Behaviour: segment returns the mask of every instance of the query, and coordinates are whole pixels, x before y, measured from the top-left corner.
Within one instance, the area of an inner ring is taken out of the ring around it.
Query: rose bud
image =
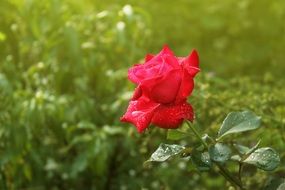
[[[180,126],[184,119],[191,121],[193,121],[194,117],[193,108],[187,101],[187,97],[189,97],[194,87],[194,76],[200,71],[199,66],[199,60],[197,52],[194,49],[189,56],[180,58],[176,57],[170,49],[165,45],[161,52],[156,55],[147,55],[143,64],[138,64],[129,69],[127,78],[137,85],[132,99],[129,104],[127,111],[121,118],[121,121],[133,123],[139,132],[143,132],[150,124],[154,124],[155,126],[168,129],[171,128],[176,128]]]

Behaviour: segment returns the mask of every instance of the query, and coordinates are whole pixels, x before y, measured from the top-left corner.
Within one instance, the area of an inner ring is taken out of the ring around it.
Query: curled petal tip
[[[193,49],[191,53],[192,54],[196,54],[198,57],[198,53],[196,49]]]
[[[145,62],[147,62],[151,60],[151,59],[155,56],[151,54],[147,54],[145,57]]]
[[[169,46],[165,44],[163,47],[162,52],[161,50],[162,53],[167,54],[174,55],[172,51],[169,47]]]
[[[126,112],[121,118],[120,120],[123,122],[127,122],[132,124],[136,127],[138,132],[140,133],[144,131],[149,125],[154,112],[156,108],[159,104],[152,102],[150,102],[146,100],[142,97],[137,100],[133,101],[130,102]]]
[[[198,53],[196,49],[193,49],[191,53],[190,53],[188,57],[188,61],[191,66],[198,67],[199,69],[199,57]]]
[[[170,49],[168,45],[166,44],[164,44],[163,47],[163,49]]]
[[[142,95],[142,90],[140,84],[135,90],[133,95],[131,99],[131,100],[135,100],[139,99]]]

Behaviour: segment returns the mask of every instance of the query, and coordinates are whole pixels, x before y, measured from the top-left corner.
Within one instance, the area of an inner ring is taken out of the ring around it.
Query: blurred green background
[[[193,138],[184,139],[180,142],[166,141],[166,131],[154,128],[141,135],[138,134],[133,126],[120,123],[119,118],[125,111],[134,86],[127,80],[127,68],[143,59],[145,53],[158,53],[164,44],[169,44],[177,56],[186,56],[194,47],[199,51],[202,71],[197,77],[195,91],[188,101],[194,105],[196,116],[196,123],[200,131],[214,135],[226,114],[231,111],[250,109],[263,117],[263,127],[256,131],[239,136],[244,144],[254,144],[258,139],[262,139],[261,145],[274,147],[281,155],[281,165],[275,172],[267,173],[246,167],[244,173],[244,183],[253,189],[261,189],[273,177],[284,178],[285,122],[285,52],[285,1],[281,0],[270,1],[266,0],[223,0],[219,1],[207,0],[170,0],[158,1],[144,0],[140,1],[82,0],[0,0],[0,189],[14,189],[37,190],[48,189],[57,190],[62,189],[129,190],[140,189],[183,190],[226,189],[225,180],[214,172],[209,174],[196,172],[187,160],[173,160],[167,163],[157,164],[144,168],[143,163],[161,142],[172,143],[193,144]]]

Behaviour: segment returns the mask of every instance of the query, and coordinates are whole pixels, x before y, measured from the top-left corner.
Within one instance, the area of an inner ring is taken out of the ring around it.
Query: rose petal
[[[184,67],[183,68],[187,70],[192,77],[193,77],[200,71],[199,66],[199,58],[198,54],[196,50],[193,50],[190,55],[185,58],[179,59],[180,60],[180,64]]]
[[[128,79],[133,82],[137,84],[142,80],[140,79],[139,76],[136,75],[136,71],[140,69],[143,69],[141,64],[137,64],[137,65],[132,66],[134,67],[129,68],[128,73]]]
[[[179,66],[179,63],[177,59],[169,48],[168,46],[164,46],[160,53],[155,56],[148,54],[145,59],[146,62],[143,64],[137,64],[132,67],[128,70],[128,79],[136,84],[139,84],[144,80],[155,77],[159,74],[163,74],[167,72],[171,69],[176,68],[176,70]]]
[[[151,121],[151,123],[158,126],[158,127],[165,128],[178,128],[179,126],[183,121],[185,119],[192,121],[193,121],[194,117],[193,109],[191,105],[189,103],[185,102],[182,103],[177,105],[168,105],[170,106],[161,105],[156,109]]]
[[[169,55],[164,55],[162,56],[163,62],[164,63],[169,66],[171,66],[171,68],[176,69],[180,68],[180,65],[177,58],[175,56]]]
[[[146,62],[150,61],[154,56],[155,58],[155,55],[149,54],[148,53],[145,57],[145,62]]]
[[[193,66],[194,67],[199,68],[199,57],[197,51],[194,49],[190,54],[188,57],[188,62],[189,66]]]
[[[151,119],[155,110],[159,105],[158,103],[154,103],[143,97],[139,99],[134,101],[130,101],[127,111],[120,119],[123,122],[129,122],[136,126],[137,129],[139,133],[143,132],[149,125],[151,121]]]
[[[157,76],[157,74],[160,70],[161,65],[153,63],[147,62],[149,63],[148,65],[144,64],[138,64],[132,67],[128,70],[128,79],[137,84],[139,84],[144,80],[150,78],[154,78],[152,77]]]
[[[178,92],[176,98],[176,103],[178,103],[186,101],[187,97],[190,96],[190,95],[193,90],[194,86],[194,82],[193,78],[186,69],[185,71],[184,69],[183,74],[179,91]]]
[[[168,46],[169,45],[164,45],[163,48],[159,54],[158,53],[159,56],[167,54],[170,55],[174,56],[174,55],[172,51]]]
[[[181,75],[179,70],[173,70],[166,74],[165,75],[165,76],[158,81],[151,81],[155,83],[153,84],[150,84],[144,83],[144,85],[150,85],[146,88],[149,88],[150,90],[150,97],[155,101],[161,103],[165,103],[165,104],[173,102],[175,99],[177,94],[180,87],[181,79]],[[149,86],[151,85],[154,87],[151,87]]]
[[[142,90],[139,84],[138,88],[137,86],[134,92],[133,97],[132,96],[131,100],[135,100],[139,99],[142,95]]]

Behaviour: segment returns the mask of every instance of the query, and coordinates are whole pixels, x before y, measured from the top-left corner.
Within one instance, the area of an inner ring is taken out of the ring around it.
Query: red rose
[[[150,123],[162,128],[177,128],[183,121],[185,119],[192,121],[194,116],[192,106],[187,102],[187,98],[192,92],[194,85],[193,79],[199,71],[199,60],[197,52],[194,50],[188,57],[182,58],[176,57],[166,45],[161,52],[155,56],[151,55],[146,56],[144,64],[138,64],[128,70],[128,76],[131,81],[138,85],[130,102],[127,111],[121,119],[121,121],[133,123],[137,128],[139,132],[141,132],[148,127]]]

